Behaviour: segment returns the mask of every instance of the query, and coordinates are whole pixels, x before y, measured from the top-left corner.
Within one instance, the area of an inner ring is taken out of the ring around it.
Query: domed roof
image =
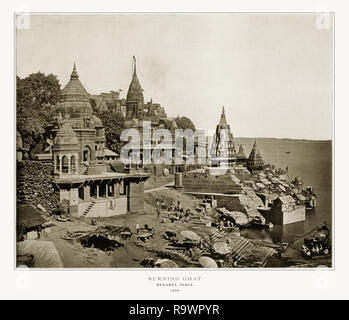
[[[78,139],[76,135],[69,122],[65,121],[62,125],[58,131],[54,140],[54,145],[74,145],[78,146]]]
[[[229,126],[228,126],[225,114],[224,106],[223,105],[222,110],[221,117],[218,125],[220,129],[228,129],[230,130]]]
[[[132,79],[127,93],[126,102],[140,102],[144,103],[144,100],[143,91],[140,84],[139,80],[136,73],[136,61],[135,57],[133,57],[134,65],[134,67]]]
[[[92,114],[92,108],[90,102],[90,96],[84,87],[81,83],[79,79],[78,72],[77,74],[75,63],[74,65],[70,80],[61,92],[62,100],[58,105],[58,111],[62,113],[63,116],[68,115],[71,117],[79,117],[83,116],[87,114]]]

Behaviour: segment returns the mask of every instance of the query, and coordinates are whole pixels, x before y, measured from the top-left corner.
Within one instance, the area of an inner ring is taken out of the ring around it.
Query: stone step
[[[83,217],[87,217],[86,216],[90,211],[95,204],[96,202],[94,201],[93,200],[85,210],[83,214],[82,215]]]
[[[246,239],[242,239],[244,240],[239,241],[236,245],[232,247],[232,251],[236,252],[240,252],[238,251],[241,250],[241,248],[243,248],[249,243]]]

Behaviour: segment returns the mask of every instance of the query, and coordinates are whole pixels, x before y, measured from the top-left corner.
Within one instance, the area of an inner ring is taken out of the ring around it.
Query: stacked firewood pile
[[[52,179],[53,163],[41,163],[37,161],[25,160],[17,163],[17,201],[23,201],[31,203],[36,207],[41,206],[50,214],[57,206],[59,202],[59,193],[53,189]]]

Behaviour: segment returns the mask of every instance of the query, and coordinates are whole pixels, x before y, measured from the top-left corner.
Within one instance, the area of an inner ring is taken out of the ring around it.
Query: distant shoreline
[[[318,142],[331,142],[334,140],[332,139],[305,139],[287,138],[277,138],[269,137],[271,138],[265,137],[234,137],[234,139],[253,139],[251,140],[257,139],[258,141],[265,140],[284,140],[297,141],[301,141]]]

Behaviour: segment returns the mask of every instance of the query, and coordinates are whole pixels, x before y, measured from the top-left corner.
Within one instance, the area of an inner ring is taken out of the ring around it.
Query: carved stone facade
[[[62,101],[58,104],[57,117],[58,127],[52,131],[53,138],[55,139],[56,133],[60,126],[64,123],[68,122],[75,133],[78,141],[78,146],[79,164],[93,162],[97,160],[103,160],[106,137],[105,139],[104,127],[100,119],[93,114],[90,102],[89,95],[80,81],[75,64],[71,75],[70,80],[62,91]]]
[[[74,65],[70,80],[62,92],[63,99],[58,106],[58,128],[53,130],[54,141],[53,146],[54,172],[55,176],[54,183],[60,194],[60,201],[68,201],[70,213],[76,217],[105,217],[129,213],[143,213],[144,191],[144,181],[150,176],[141,170],[131,173],[127,173],[123,171],[116,171],[109,162],[105,161],[105,137],[104,126],[99,118],[93,115],[88,93],[80,82]]]
[[[53,153],[54,165],[54,173],[60,176],[65,175],[72,175],[79,174],[79,155],[78,140],[76,135],[69,122],[65,122],[58,131],[54,140],[54,144],[52,149]]]

